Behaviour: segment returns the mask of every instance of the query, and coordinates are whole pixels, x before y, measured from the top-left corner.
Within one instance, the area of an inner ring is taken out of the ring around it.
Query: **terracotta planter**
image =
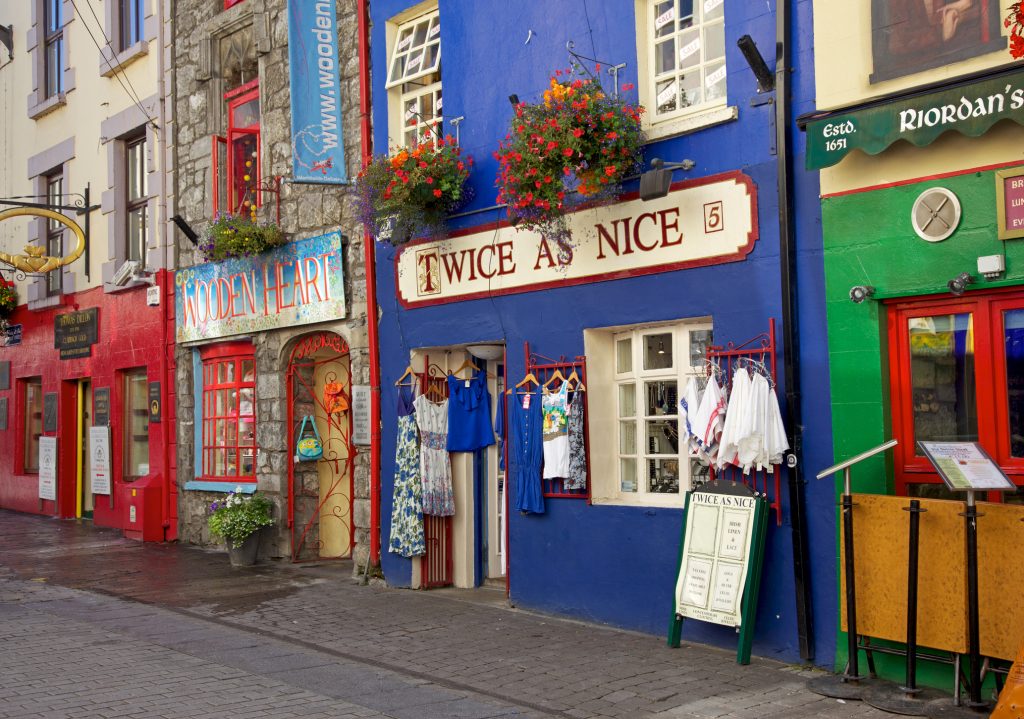
[[[240,543],[236,545],[230,539],[226,540],[231,565],[236,567],[243,566],[251,566],[255,564],[257,557],[260,540],[261,531],[256,531],[251,534]]]

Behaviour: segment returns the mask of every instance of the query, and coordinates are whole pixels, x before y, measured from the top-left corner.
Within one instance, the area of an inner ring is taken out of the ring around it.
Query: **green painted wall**
[[[1001,241],[997,238],[995,172],[974,172],[936,180],[822,199],[822,212],[834,450],[837,462],[877,445],[891,437],[886,316],[883,299],[933,294],[949,297],[946,282],[965,270],[977,278],[968,293],[1001,286],[1024,284],[1024,240]],[[911,224],[911,209],[919,194],[930,187],[944,187],[957,195],[962,207],[962,220],[953,235],[940,243],[930,243],[918,238]],[[852,472],[853,491],[892,494],[891,452],[858,465]],[[1007,271],[999,281],[988,282],[977,274],[977,256],[1005,254]],[[933,671],[922,665],[921,681],[947,690],[951,689],[951,671]],[[891,679],[901,679],[904,668],[900,658],[879,659],[879,672]],[[875,298],[856,305],[849,298],[849,289],[856,285],[870,285],[876,288]],[[839,636],[836,669],[846,665],[846,636]],[[837,480],[837,497],[842,487]]]

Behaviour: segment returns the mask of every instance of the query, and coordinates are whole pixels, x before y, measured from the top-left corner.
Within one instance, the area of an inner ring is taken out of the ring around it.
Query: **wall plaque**
[[[56,500],[57,469],[57,437],[39,437],[39,452],[38,495],[40,499]]]
[[[57,393],[44,393],[43,432],[49,433],[53,433],[57,431],[57,421],[58,399]]]
[[[11,363],[8,361],[2,361],[0,364],[0,390],[6,390],[10,389],[10,367]]]
[[[998,238],[1004,240],[1024,237],[1024,166],[995,172],[998,234]]]
[[[161,420],[161,405],[160,382],[157,381],[153,382],[149,382],[148,389],[149,411],[149,423],[159,423]]]
[[[8,399],[3,397],[0,401],[0,430],[6,430],[8,427]]]
[[[60,350],[60,359],[70,359],[91,356],[91,346],[98,341],[98,308],[91,308],[83,311],[60,314],[55,316],[54,333],[54,347]]]
[[[89,467],[91,483],[92,494],[111,495],[111,474],[109,428],[104,426],[94,426],[89,429]]]
[[[94,389],[93,394],[93,426],[109,426],[110,396],[110,389],[107,387],[99,387]]]
[[[370,399],[370,387],[364,385],[352,386],[352,411],[353,433],[353,444],[361,446],[368,446],[371,442]]]
[[[6,347],[17,346],[21,344],[23,324],[8,324],[0,333],[0,347]]]

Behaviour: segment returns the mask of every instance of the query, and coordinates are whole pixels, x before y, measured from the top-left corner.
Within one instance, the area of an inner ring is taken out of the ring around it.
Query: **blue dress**
[[[539,388],[529,393],[514,392],[508,403],[510,437],[511,477],[514,488],[514,509],[521,512],[544,513],[544,502],[541,481],[541,469],[543,457],[543,447],[542,428],[543,420],[541,392]],[[524,400],[529,397],[528,406],[524,408]]]
[[[447,377],[449,392],[447,450],[451,452],[464,452],[473,451],[495,444],[494,433],[491,421],[490,397],[485,373],[479,371],[469,380],[461,380],[452,375]]]
[[[411,388],[399,386],[398,407],[398,427],[389,550],[404,557],[411,557],[425,554],[425,545],[422,503],[422,487],[420,473],[417,432]]]

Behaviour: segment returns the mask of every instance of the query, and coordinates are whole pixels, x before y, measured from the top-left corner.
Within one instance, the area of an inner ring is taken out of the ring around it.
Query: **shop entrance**
[[[92,384],[90,379],[78,380],[76,406],[77,425],[76,438],[77,445],[76,449],[77,497],[76,516],[92,519],[94,506],[94,496],[92,492],[89,456],[89,431],[92,426]]]
[[[353,468],[356,452],[352,442],[350,353],[346,343],[334,333],[320,332],[300,337],[293,346],[286,373],[288,414],[289,514],[288,520],[291,530],[292,560],[297,562],[324,559],[343,559],[351,556],[354,542],[353,503]],[[296,448],[301,434],[306,437],[318,437],[322,448],[322,457],[301,459]]]

